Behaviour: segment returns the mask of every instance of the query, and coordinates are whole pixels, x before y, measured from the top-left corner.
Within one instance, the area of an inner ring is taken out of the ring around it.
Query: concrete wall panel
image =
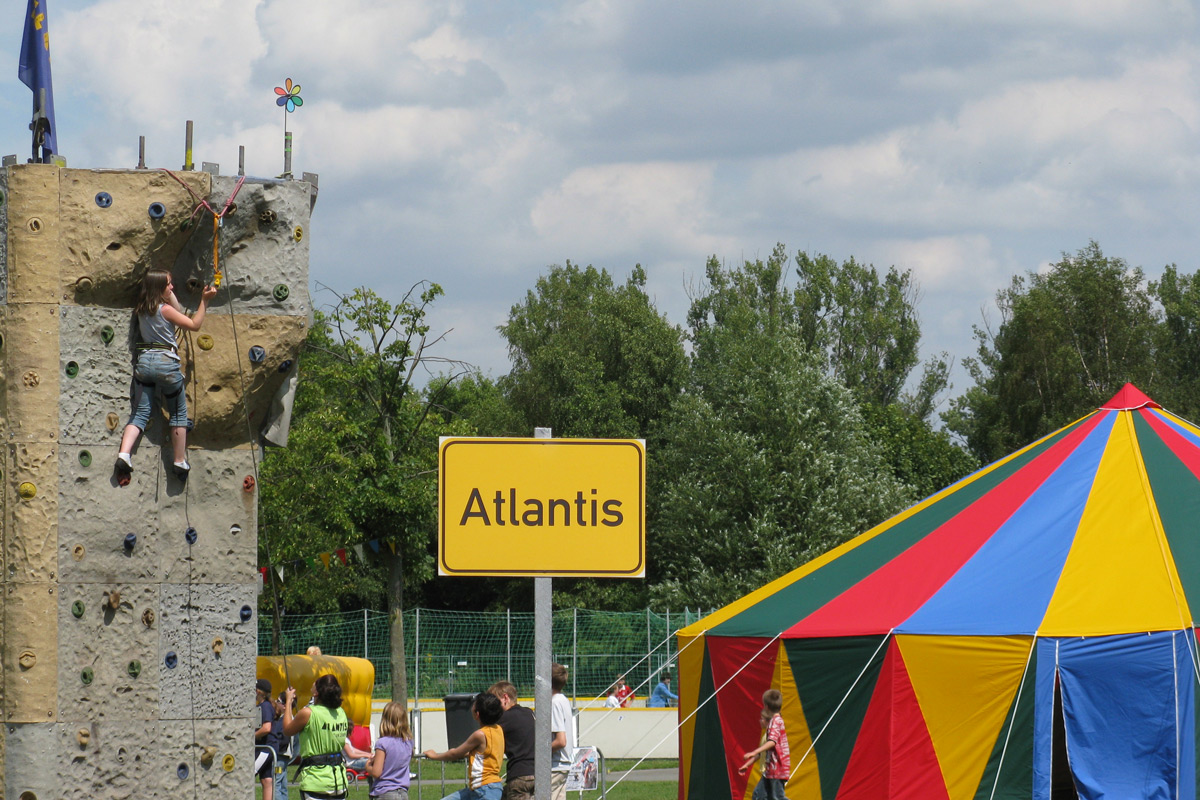
[[[255,567],[257,557],[256,530],[257,491],[245,492],[245,477],[254,475],[251,449],[243,448],[226,450],[194,450],[189,453],[192,469],[184,492],[164,491],[158,507],[160,569],[161,581],[168,583],[239,583],[255,586],[260,583]],[[189,527],[195,529],[195,542],[188,542],[187,531]],[[165,479],[174,484],[174,476]]]
[[[56,724],[43,721],[39,724],[22,724],[10,722],[5,726],[6,743],[5,754],[7,767],[3,776],[6,797],[16,799],[28,792],[40,800],[50,800],[58,797],[59,775],[67,760],[59,747],[59,732]]]
[[[33,581],[54,581],[57,571],[58,490],[57,447],[52,444],[30,444],[18,443],[7,446],[7,480],[5,484],[5,574],[8,580]]]
[[[52,165],[28,165],[23,169],[9,169],[8,174],[8,285],[7,302],[20,304],[29,303],[53,304],[58,302],[59,254],[59,168]]]
[[[113,469],[117,446],[87,447],[69,446],[60,449],[59,468],[62,478],[58,503],[58,571],[63,581],[118,582],[150,582],[158,579],[160,562],[159,525],[158,507],[164,495],[163,481],[180,484],[174,476],[166,477],[158,447],[143,448],[135,457],[135,469],[129,486],[117,487]],[[91,464],[85,467],[78,457],[85,448],[91,456]],[[131,546],[126,547],[126,536],[134,536]]]
[[[58,306],[39,304],[8,304],[3,322],[5,403],[3,419],[11,441],[54,441],[59,435],[57,408],[59,395],[58,320]]]
[[[4,617],[5,635],[3,657],[4,683],[4,709],[6,722],[53,722],[56,718],[58,673],[57,668],[57,587],[52,583],[18,583],[10,581],[4,587]]]
[[[60,670],[58,693],[59,719],[63,721],[100,721],[112,718],[146,720],[157,719],[160,662],[159,588],[154,584],[114,584],[61,584],[61,598],[58,609],[58,655]]]
[[[60,295],[64,301],[87,305],[132,308],[139,272],[148,265],[170,269],[178,254],[190,238],[203,234],[191,217],[197,202],[174,178],[159,170],[123,171],[64,169],[61,184],[59,237],[61,241],[62,257]],[[178,176],[203,197],[208,193],[212,177],[203,172],[178,172]],[[150,205],[162,205],[163,216],[159,219],[151,218]],[[110,198],[108,207],[97,205],[97,196],[103,191]]]
[[[163,613],[161,636],[162,658],[172,651],[176,657],[176,667],[161,670],[159,719],[246,720],[254,708],[254,677],[256,668],[257,620],[257,591],[255,586],[210,584],[163,584],[161,606]],[[242,620],[242,608],[250,609],[249,619]]]
[[[226,215],[223,222],[221,258],[224,276],[220,303],[232,302],[236,313],[254,315],[267,314],[309,317],[311,311],[308,293],[308,237],[311,208],[315,191],[307,183],[277,180],[243,184],[236,198],[236,211]],[[173,272],[178,275],[197,272],[199,265],[211,265],[211,236],[198,232],[180,255]],[[237,179],[233,177],[216,177],[213,183],[214,207],[219,211],[235,188]],[[287,287],[287,296],[281,299],[275,295],[278,286]],[[199,224],[211,226],[211,216]],[[212,274],[204,272],[205,280]]]
[[[276,393],[287,378],[287,370],[294,361],[306,334],[306,319],[299,317],[237,314],[233,323],[227,313],[215,308],[206,318],[201,334],[211,337],[212,348],[206,351],[200,348],[200,336],[189,336],[184,351],[188,391],[189,414],[197,422],[189,443],[201,447],[215,449],[233,446],[247,441],[249,434],[242,398],[244,388],[247,398],[251,426],[256,432],[262,427]],[[251,360],[251,350],[255,347],[263,348],[263,361],[256,363]]]
[[[59,372],[62,391],[58,408],[58,422],[61,432],[60,441],[72,443],[111,443],[115,448],[130,412],[129,396],[134,351],[130,341],[132,310],[65,306],[59,308]],[[111,412],[117,414],[118,424],[110,429],[108,416]]]

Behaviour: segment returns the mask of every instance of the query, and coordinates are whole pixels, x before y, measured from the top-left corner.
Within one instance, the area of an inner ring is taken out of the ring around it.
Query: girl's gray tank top
[[[157,308],[155,314],[151,316],[138,315],[139,328],[142,341],[147,343],[164,345],[171,349],[166,353],[177,360],[175,336],[175,326],[164,318],[162,314],[162,303]]]

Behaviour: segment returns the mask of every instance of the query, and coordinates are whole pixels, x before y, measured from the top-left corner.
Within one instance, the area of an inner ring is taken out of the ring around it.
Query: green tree
[[[1094,240],[1074,255],[1065,254],[1045,272],[1013,277],[1011,285],[996,295],[1002,321],[997,331],[976,327],[977,357],[963,361],[976,384],[954,401],[945,418],[948,427],[966,440],[970,449],[984,462],[992,461],[1092,411],[1130,380],[1149,393],[1156,387],[1154,345],[1159,318],[1140,268],[1131,268],[1123,259],[1106,257]]]
[[[369,540],[384,541],[382,569],[362,568],[361,593],[384,593],[391,621],[393,698],[402,703],[407,696],[402,609],[406,581],[420,583],[432,575],[431,543],[436,524],[436,468],[437,436],[458,431],[445,425],[433,408],[437,396],[425,396],[414,387],[414,376],[423,363],[446,363],[429,353],[440,337],[431,338],[425,314],[442,291],[438,285],[423,282],[416,285],[396,304],[363,287],[340,297],[328,312],[317,314],[306,344],[288,446],[264,458],[261,520],[263,556],[269,563],[312,558],[318,552]],[[337,568],[337,575],[319,569],[291,581],[283,588],[285,601],[317,608],[346,599],[356,571]]]
[[[565,266],[552,266],[521,303],[513,306],[508,321],[498,328],[508,344],[512,369],[501,383],[510,402],[524,421],[526,436],[536,426],[552,428],[555,437],[640,437],[652,421],[666,410],[681,388],[687,370],[681,331],[656,310],[645,290],[646,274],[639,264],[623,285],[615,285],[607,271],[580,267],[568,261]]]
[[[1160,280],[1150,284],[1150,292],[1161,304],[1163,316],[1155,341],[1156,361],[1158,385],[1152,390],[1154,399],[1170,410],[1192,420],[1200,419],[1200,372],[1197,368],[1200,363],[1200,276],[1181,274],[1173,263],[1166,267]]]
[[[659,423],[650,454],[650,496],[655,499],[649,521],[652,597],[672,607],[726,603],[864,530],[901,507],[909,494],[874,449],[852,393],[823,372],[820,357],[804,348],[794,326],[779,319],[775,311],[725,297],[719,323],[694,328],[692,378],[688,391]],[[736,274],[723,287],[763,285]]]
[[[777,244],[767,260],[748,261],[739,269],[727,269],[713,256],[706,265],[706,289],[693,299],[687,322],[694,332],[721,325],[730,313],[751,314],[755,328],[772,334],[786,327],[819,360],[820,368],[854,393],[857,399],[884,407],[899,402],[923,420],[932,410],[934,397],[946,388],[949,369],[944,356],[930,360],[915,393],[907,398],[902,390],[919,361],[920,324],[916,311],[917,289],[910,272],[890,267],[883,275],[873,266],[859,263],[853,257],[840,263],[826,255],[798,252],[794,258],[796,287],[787,287],[789,257],[785,245]]]

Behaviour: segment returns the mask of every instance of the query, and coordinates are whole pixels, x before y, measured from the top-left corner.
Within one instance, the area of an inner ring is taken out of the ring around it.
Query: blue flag
[[[53,97],[46,8],[46,0],[29,0],[23,35],[18,72],[19,79],[33,91],[34,125],[41,130],[40,146],[43,152],[43,160],[48,161],[50,154],[57,152],[55,130]],[[45,107],[40,109],[40,93],[45,89]],[[39,144],[38,133],[35,129],[35,156]]]

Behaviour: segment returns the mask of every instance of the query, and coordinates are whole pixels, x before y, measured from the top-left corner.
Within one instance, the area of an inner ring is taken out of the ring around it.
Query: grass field
[[[442,782],[442,764],[425,762],[420,765],[420,794],[410,788],[410,800],[437,800],[462,788],[464,776],[462,762],[445,764],[444,786]],[[645,781],[625,780],[605,795],[613,800],[676,800],[678,794],[677,781]],[[677,769],[677,761],[670,759],[648,759],[640,764],[636,769]],[[620,759],[606,762],[606,771],[610,774],[629,770],[636,761]],[[368,800],[366,785],[350,788],[347,800]],[[600,794],[599,790],[568,794],[568,800],[597,800]],[[256,784],[256,799],[261,800],[261,790]],[[288,798],[298,797],[298,792],[294,792]]]

